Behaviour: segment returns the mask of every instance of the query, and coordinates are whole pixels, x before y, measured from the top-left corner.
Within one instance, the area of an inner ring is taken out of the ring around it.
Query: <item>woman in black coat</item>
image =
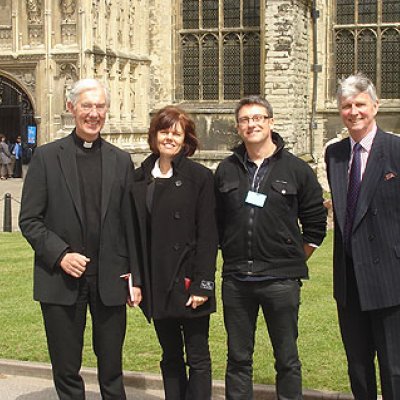
[[[163,352],[160,364],[164,382],[165,398],[169,400],[211,400],[211,363],[208,340],[210,314],[215,311],[214,283],[217,248],[217,231],[215,217],[215,204],[212,172],[204,166],[189,159],[198,146],[194,123],[184,111],[176,107],[169,106],[160,110],[153,118],[150,126],[148,140],[152,153],[135,172],[135,180],[132,191],[140,232],[141,249],[139,258],[145,269],[148,283],[143,289],[144,302],[143,306],[149,318],[153,319],[156,332]],[[185,364],[189,366],[188,377]],[[186,364],[183,356],[186,349]]]

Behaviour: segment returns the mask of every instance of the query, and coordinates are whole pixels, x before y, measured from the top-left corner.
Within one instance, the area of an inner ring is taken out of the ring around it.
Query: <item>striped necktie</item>
[[[353,149],[353,156],[349,176],[347,195],[346,219],[345,224],[345,235],[344,239],[348,249],[350,248],[351,235],[354,218],[356,211],[357,201],[360,189],[361,183],[361,153],[362,147],[359,142],[354,144]]]

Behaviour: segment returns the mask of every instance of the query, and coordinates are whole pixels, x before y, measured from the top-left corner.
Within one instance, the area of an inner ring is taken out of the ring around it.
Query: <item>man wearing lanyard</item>
[[[273,110],[268,101],[258,96],[251,96],[240,101],[235,112],[237,127],[242,143],[233,150],[233,154],[221,162],[216,173],[217,210],[220,240],[224,262],[223,267],[223,294],[224,320],[228,338],[228,361],[226,373],[226,400],[249,400],[253,398],[252,374],[252,361],[258,312],[261,307],[274,351],[276,373],[276,390],[279,399],[295,400],[302,399],[301,364],[299,360],[297,345],[301,279],[308,279],[307,259],[322,242],[326,232],[326,212],[323,205],[322,190],[311,168],[304,162],[286,150],[281,136],[273,130]]]
[[[348,77],[340,83],[337,95],[339,113],[351,137],[329,146],[326,152],[327,173],[332,195],[335,223],[334,258],[334,294],[337,304],[340,328],[348,362],[348,371],[352,390],[356,400],[369,400],[377,398],[375,359],[377,354],[381,379],[382,395],[385,400],[400,400],[400,218],[400,138],[384,132],[378,128],[375,120],[379,106],[375,87],[367,77],[359,73]]]

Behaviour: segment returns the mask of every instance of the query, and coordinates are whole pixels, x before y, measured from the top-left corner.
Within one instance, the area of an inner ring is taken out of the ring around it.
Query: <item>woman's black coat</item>
[[[144,267],[146,281],[142,289],[144,298],[142,307],[147,316],[155,319],[172,318],[189,318],[207,315],[215,311],[215,265],[218,241],[215,214],[215,204],[213,176],[209,169],[187,158],[181,152],[173,161],[173,177],[154,179],[150,173],[158,156],[151,154],[136,171],[132,188],[133,207],[137,210],[140,244],[139,259]],[[190,295],[208,296],[209,300],[195,310],[185,305]],[[154,190],[152,198],[151,213],[149,213],[146,204],[148,200],[148,190],[153,185]],[[189,289],[185,289],[185,278],[190,278],[191,282]]]

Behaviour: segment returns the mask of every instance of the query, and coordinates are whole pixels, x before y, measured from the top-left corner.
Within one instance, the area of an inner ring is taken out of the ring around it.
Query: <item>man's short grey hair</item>
[[[92,78],[85,78],[80,80],[79,80],[74,83],[68,96],[68,101],[70,101],[74,107],[75,107],[81,94],[86,91],[100,88],[104,90],[107,108],[110,106],[110,95],[109,91],[105,85],[100,81],[96,79]]]
[[[260,96],[254,95],[252,95],[241,99],[237,105],[235,110],[235,114],[236,122],[238,122],[238,116],[241,108],[246,105],[259,105],[263,107],[267,110],[268,117],[271,118],[273,117],[273,109],[270,103],[264,98]]]
[[[375,102],[378,100],[377,96],[376,89],[373,83],[368,77],[361,73],[356,73],[358,74],[351,75],[339,81],[339,84],[337,92],[337,103],[339,107],[340,105],[341,99],[350,97],[355,96],[361,93],[366,93],[369,95],[373,102]]]

